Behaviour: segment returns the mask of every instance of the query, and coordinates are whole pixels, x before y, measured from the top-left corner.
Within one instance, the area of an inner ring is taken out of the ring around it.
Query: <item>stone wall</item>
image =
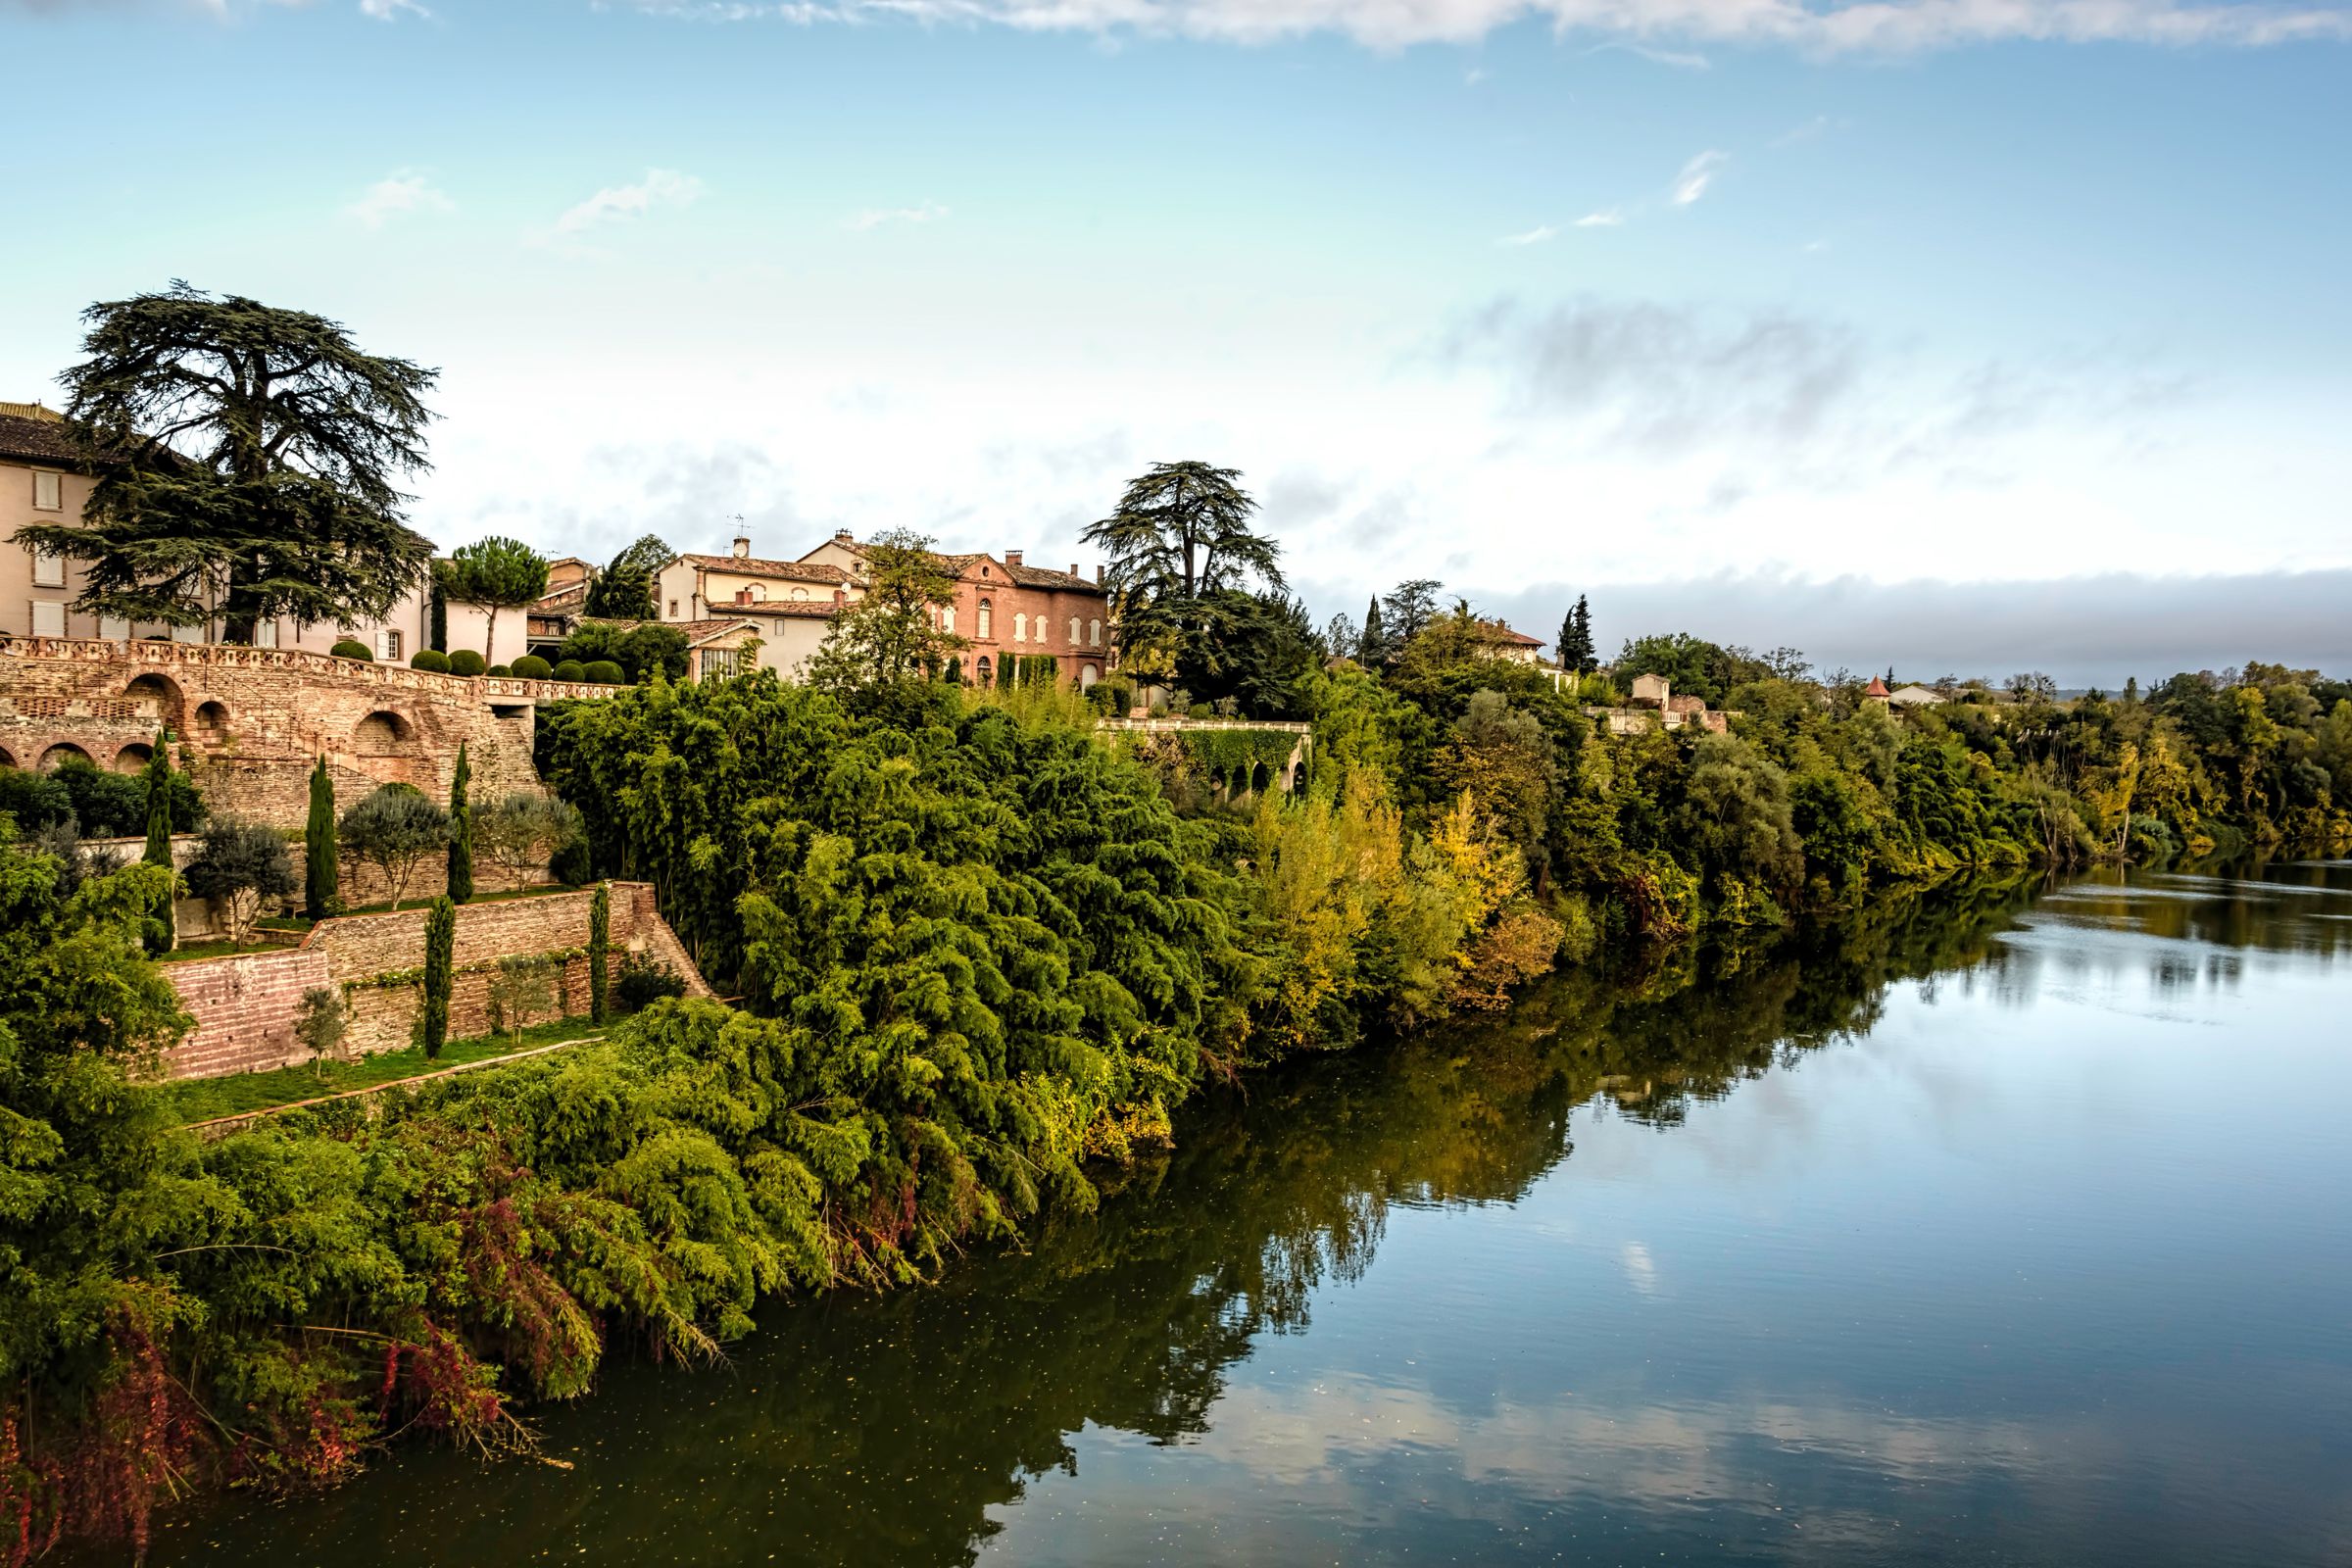
[[[382,783],[407,782],[446,799],[460,744],[468,749],[477,800],[539,787],[531,760],[535,706],[550,700],[610,697],[619,688],[502,677],[461,677],[299,651],[138,640],[0,637],[0,765],[42,766],[78,752],[100,766],[128,770],[144,763],[158,727],[168,726],[180,743],[174,760],[185,763],[215,813],[299,828],[307,815],[309,772],[323,756],[345,808]]]
[[[415,981],[375,984],[380,977],[422,968],[424,909],[324,920],[308,932],[300,948],[270,954],[171,964],[165,968],[198,1026],[163,1060],[163,1073],[172,1078],[207,1077],[298,1064],[309,1059],[293,1034],[303,993],[314,986],[342,986],[354,1011],[344,1052],[360,1055],[409,1046],[421,995]],[[589,1006],[588,945],[593,889],[466,906],[458,909],[450,1038],[475,1037],[491,1030],[488,992],[492,969],[501,958],[572,954],[550,978],[557,1002],[549,1016],[584,1013]],[[649,883],[612,883],[609,934],[613,971],[632,951],[664,962],[684,977],[689,994],[707,996],[710,991],[674,934],[659,914]]]

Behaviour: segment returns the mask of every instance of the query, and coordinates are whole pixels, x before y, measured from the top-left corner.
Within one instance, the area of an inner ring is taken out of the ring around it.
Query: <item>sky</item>
[[[1033,564],[1093,563],[1077,536],[1150,462],[1198,458],[1241,469],[1299,591],[1320,617],[1417,576],[1546,639],[1585,593],[1601,642],[1673,629],[1918,677],[2045,668],[2071,686],[2266,659],[2352,673],[2352,4],[2099,0],[0,0],[18,141],[0,324],[0,398],[58,401],[87,304],[186,281],[342,320],[365,348],[439,368],[432,471],[415,479],[412,520],[446,548],[492,531],[598,559],[650,530],[680,547],[799,555],[837,528],[917,527],[950,549],[1026,549]]]

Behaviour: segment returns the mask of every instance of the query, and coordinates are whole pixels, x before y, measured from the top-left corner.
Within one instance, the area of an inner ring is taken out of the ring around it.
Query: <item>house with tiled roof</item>
[[[933,559],[956,582],[956,600],[935,612],[940,629],[965,641],[957,664],[967,682],[991,683],[1006,658],[1052,655],[1065,680],[1089,687],[1114,667],[1107,596],[1098,574],[1090,580],[1074,563],[1067,571],[1028,565],[1022,552],[939,554]],[[657,601],[662,620],[678,624],[720,615],[749,618],[761,628],[759,662],[791,678],[800,674],[822,643],[837,610],[865,596],[867,548],[848,530],[841,530],[809,552],[792,560],[754,555],[750,537],[737,536],[728,555],[683,554],[657,578]]]
[[[1545,641],[1515,630],[1499,619],[1483,619],[1478,622],[1478,633],[1482,647],[1488,657],[1521,664],[1534,665],[1540,662],[1542,650],[1546,646]]]
[[[991,684],[1004,659],[1048,655],[1056,660],[1060,677],[1085,689],[1116,667],[1109,602],[1100,566],[1090,579],[1074,562],[1066,571],[1027,564],[1023,549],[994,554],[983,552],[935,555],[938,565],[956,579],[956,601],[939,612],[942,629],[966,640],[958,662],[966,681]],[[841,530],[800,559],[806,564],[839,567],[862,581],[867,548],[848,530]]]

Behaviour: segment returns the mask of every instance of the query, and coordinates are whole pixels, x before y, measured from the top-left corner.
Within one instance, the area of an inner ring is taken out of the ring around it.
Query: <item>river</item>
[[[1094,1215],[1052,1224],[1021,1253],[973,1255],[937,1288],[773,1307],[725,1370],[695,1373],[615,1359],[594,1397],[538,1414],[543,1456],[487,1465],[447,1451],[406,1451],[325,1496],[233,1500],[164,1524],[151,1561],[345,1568],[430,1564],[1750,1564],[2345,1565],[2352,1548],[2352,862],[2222,875],[2157,874],[1908,900],[1763,952],[1712,951],[1633,974],[1558,976],[1498,1017],[1263,1076],[1180,1117],[1178,1152],[1127,1174]]]

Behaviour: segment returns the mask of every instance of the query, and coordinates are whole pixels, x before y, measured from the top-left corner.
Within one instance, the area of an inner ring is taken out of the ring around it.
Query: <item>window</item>
[[[796,586],[790,590],[789,598],[794,601],[806,601],[809,597],[806,588]]]
[[[32,634],[37,637],[63,637],[65,633],[65,608],[63,602],[35,600],[31,606],[31,622]]]
[[[398,629],[384,628],[378,630],[374,639],[376,660],[380,662],[398,662],[402,658],[402,634]]]
[[[1091,619],[1089,623],[1089,646],[1098,647],[1102,646],[1102,624],[1100,619]]]
[[[952,636],[956,634],[956,612],[955,607],[949,606],[941,612],[941,629],[947,634]]]
[[[679,601],[673,598],[668,601],[668,617],[674,620],[679,617]]]
[[[173,642],[185,644],[199,644],[205,641],[208,628],[203,625],[180,625],[172,627],[171,638]]]
[[[1079,617],[1073,616],[1069,619],[1068,634],[1068,641],[1074,647],[1080,646],[1082,641],[1081,634],[1081,622]]]
[[[707,681],[731,678],[740,672],[740,650],[710,648],[701,652],[700,678]]]
[[[62,475],[56,471],[33,470],[33,509],[41,511],[62,511]]]
[[[1014,631],[1013,640],[1017,642],[1025,642],[1027,638],[1026,626],[1028,617],[1025,613],[1016,612],[1014,623]]]
[[[120,641],[128,640],[131,634],[131,623],[127,618],[112,616],[101,616],[99,622],[99,636],[104,639]]]
[[[253,645],[258,648],[274,649],[279,646],[279,628],[276,619],[263,619],[256,623],[253,636]]]
[[[63,556],[49,552],[36,550],[32,552],[33,567],[33,584],[38,587],[63,588],[66,582],[66,564]]]
[[[991,600],[984,598],[979,601],[977,615],[977,637],[984,641],[992,639],[993,605]]]
[[[977,670],[978,684],[983,687],[988,687],[992,682],[992,667],[990,659],[986,656],[982,656],[977,662]]]

